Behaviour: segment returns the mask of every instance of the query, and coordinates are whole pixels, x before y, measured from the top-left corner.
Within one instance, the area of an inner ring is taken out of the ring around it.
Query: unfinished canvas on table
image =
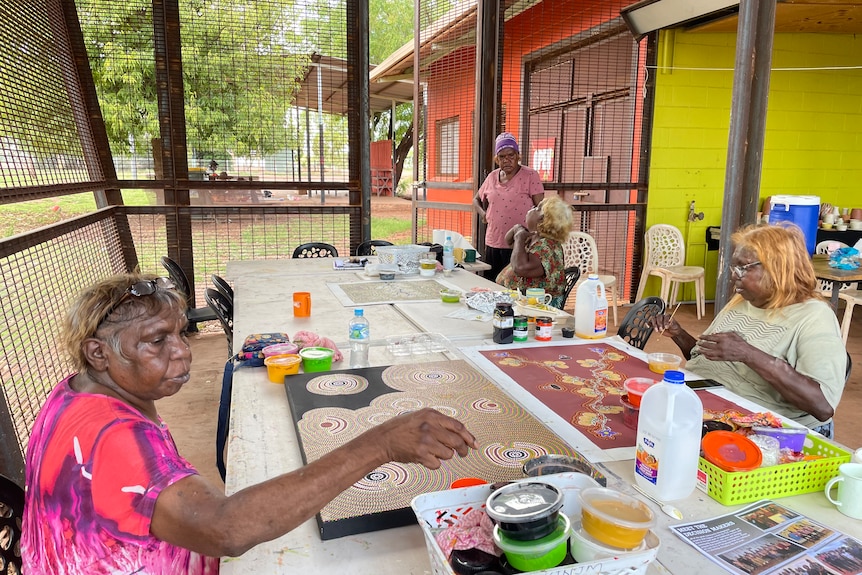
[[[335,499],[318,514],[317,519],[323,540],[415,523],[410,501],[418,494],[448,489],[454,480],[466,477],[478,477],[490,483],[523,478],[522,467],[526,460],[548,453],[575,454],[564,442],[522,408],[482,374],[463,361],[443,361],[292,376],[285,386],[305,463],[311,462],[374,426],[403,413],[431,407],[462,421],[478,439],[480,447],[464,458],[454,457],[437,470],[429,470],[418,464],[389,463],[374,470]]]

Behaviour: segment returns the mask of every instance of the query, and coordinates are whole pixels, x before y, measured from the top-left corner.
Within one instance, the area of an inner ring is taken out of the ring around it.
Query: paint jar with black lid
[[[496,304],[493,321],[493,342],[500,344],[510,344],[513,342],[514,328],[514,312],[512,308],[512,304],[507,302],[501,302]]]

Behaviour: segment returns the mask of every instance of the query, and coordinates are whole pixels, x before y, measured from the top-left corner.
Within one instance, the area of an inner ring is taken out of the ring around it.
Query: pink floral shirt
[[[121,575],[214,575],[218,573],[219,561],[156,539],[149,531],[156,500],[163,489],[197,471],[179,454],[166,425],[152,422],[128,404],[103,395],[76,392],[69,385],[70,376],[59,383],[49,396],[37,418],[27,447],[26,466],[27,487],[21,547],[25,573],[45,575]]]
[[[526,214],[533,206],[533,196],[541,194],[544,198],[544,189],[538,172],[527,166],[522,165],[513,178],[504,184],[499,181],[499,169],[492,171],[485,180],[479,190],[479,198],[483,200],[488,199],[488,207],[486,214],[488,224],[485,239],[485,244],[490,247],[507,249],[511,248],[505,241],[505,234],[516,224],[526,225]]]

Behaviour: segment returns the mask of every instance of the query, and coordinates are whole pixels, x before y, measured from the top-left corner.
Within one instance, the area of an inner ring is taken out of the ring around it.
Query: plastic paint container
[[[641,544],[648,531],[657,523],[652,510],[638,499],[611,489],[597,487],[584,489],[579,492],[582,514],[582,526],[585,532],[601,543],[622,549],[632,549]]]
[[[496,545],[503,550],[510,565],[516,569],[525,572],[539,571],[555,567],[562,563],[566,556],[571,528],[570,518],[561,513],[557,518],[557,526],[550,534],[540,539],[528,541],[517,540],[509,537],[500,529],[500,525],[495,526],[493,532],[493,538]]]
[[[639,410],[643,393],[650,387],[658,383],[655,379],[640,377],[633,377],[625,380],[623,386],[628,398],[628,402]]]
[[[526,316],[520,315],[514,317],[513,326],[514,331],[513,334],[513,340],[517,342],[524,342],[528,341],[528,320]]]
[[[331,369],[333,359],[334,351],[331,349],[323,347],[309,347],[301,349],[299,354],[302,359],[302,365],[304,373],[318,372],[327,371]]]
[[[773,437],[778,440],[780,448],[788,448],[795,452],[801,452],[803,449],[808,430],[805,428],[797,428],[785,427],[779,428],[754,426],[752,430],[755,434]]]
[[[285,376],[290,375],[297,374],[299,370],[301,359],[299,355],[293,354],[283,354],[270,356],[264,359],[264,363],[267,367],[267,373],[270,381],[279,384],[283,384]]]
[[[571,537],[571,550],[572,556],[578,563],[594,561],[601,559],[618,557],[621,553],[619,548],[606,545],[598,541],[583,530],[579,522],[574,522]],[[642,541],[640,545],[631,551],[636,552],[646,548],[646,542]]]
[[[443,303],[460,303],[461,292],[457,290],[447,288],[443,288],[440,292],[441,299]]]
[[[535,339],[538,341],[551,341],[552,337],[552,327],[553,325],[551,317],[536,317],[536,334]]]
[[[293,354],[297,354],[299,347],[295,344],[289,343],[284,343],[274,344],[263,348],[262,353],[265,358],[277,355]]]
[[[519,482],[507,485],[493,492],[486,501],[486,512],[509,540],[532,541],[544,538],[556,530],[559,511],[563,503],[562,491],[550,484],[541,482]]]
[[[734,432],[720,431],[713,431],[708,433],[703,437],[702,446],[704,458],[714,465],[727,472],[734,472],[749,471],[760,467],[762,460],[762,453],[759,447],[748,438]]]
[[[674,354],[666,353],[650,353],[648,356],[648,363],[650,371],[663,375],[667,370],[678,370],[682,361],[682,357]]]

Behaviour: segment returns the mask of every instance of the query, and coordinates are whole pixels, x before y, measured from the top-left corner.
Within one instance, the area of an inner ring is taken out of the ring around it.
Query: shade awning
[[[342,59],[314,54],[301,81],[301,88],[292,102],[297,107],[315,110],[321,109],[325,113],[344,115],[347,111],[348,105],[347,82],[347,61]],[[397,81],[377,81],[369,83],[369,99],[371,112],[390,110],[393,103],[413,102],[413,83],[409,80],[399,80]],[[369,67],[370,74],[375,67]]]

